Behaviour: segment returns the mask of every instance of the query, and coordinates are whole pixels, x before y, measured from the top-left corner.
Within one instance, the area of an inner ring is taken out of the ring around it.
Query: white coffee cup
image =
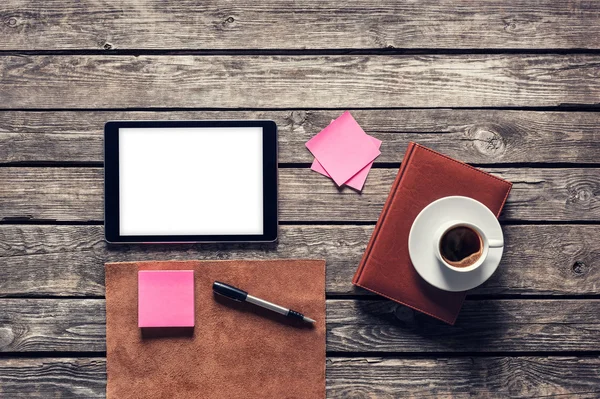
[[[435,254],[438,259],[443,265],[452,270],[458,272],[470,272],[480,267],[485,261],[488,255],[489,248],[494,248],[503,247],[504,243],[502,238],[488,238],[482,229],[474,224],[459,220],[452,220],[440,226],[433,237],[433,242]],[[479,238],[480,242],[480,256],[476,261],[468,266],[462,266],[460,267],[454,266],[447,261],[443,255],[441,247],[442,241],[446,234],[459,227],[465,227],[475,232]]]

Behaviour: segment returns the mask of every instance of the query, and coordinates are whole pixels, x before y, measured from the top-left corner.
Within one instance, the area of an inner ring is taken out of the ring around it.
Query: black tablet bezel
[[[277,129],[275,122],[268,120],[250,120],[244,121],[238,120],[232,121],[110,121],[105,124],[104,135],[105,205],[104,213],[105,225],[105,240],[110,243],[187,243],[232,242],[271,242],[276,241],[278,224],[277,211]],[[121,236],[119,230],[119,128],[161,128],[170,127],[174,128],[191,127],[207,128],[212,127],[263,127],[263,234],[259,235],[149,235]]]

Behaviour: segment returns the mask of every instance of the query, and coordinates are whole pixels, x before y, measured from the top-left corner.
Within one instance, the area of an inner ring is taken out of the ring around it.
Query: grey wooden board
[[[106,358],[55,358],[22,359],[16,358],[0,358],[0,395],[4,398],[84,398],[88,399],[99,398],[105,398],[106,380]]]
[[[556,396],[581,399],[598,397],[600,393],[600,357],[594,356],[581,358],[560,356],[542,357],[537,356],[515,357],[494,356],[479,358],[470,357],[415,359],[380,358],[375,357],[349,358],[327,357],[327,397],[342,398],[388,399],[402,397],[437,398],[458,397],[491,398]],[[104,398],[106,382],[106,358],[61,358],[50,357],[36,359],[0,358],[0,393],[11,398],[60,398],[67,397]]]
[[[103,168],[61,168],[5,167],[0,170],[0,219],[5,221],[29,219],[39,219],[65,221],[103,221]],[[502,215],[501,220],[540,221],[600,221],[600,168],[484,168],[492,173],[513,183],[513,187]],[[279,169],[279,218],[283,221],[376,221],[380,213],[398,169],[372,169],[361,194],[350,188],[337,189],[332,180],[305,168]]]
[[[252,259],[319,258],[326,259],[327,269],[326,289],[328,294],[369,294],[366,290],[352,288],[351,280],[373,230],[373,226],[280,226],[280,239],[277,245],[139,245],[107,245],[104,241],[104,230],[101,226],[0,225],[0,296],[104,296],[104,262],[179,259]],[[600,270],[600,225],[504,225],[506,247],[500,267],[489,281],[469,293],[481,295],[593,295],[598,293],[598,281]]]
[[[341,300],[329,299],[327,303],[327,350],[339,352],[382,353],[445,353],[528,352],[539,351],[551,353],[568,351],[595,352],[600,351],[600,300],[467,300],[454,327],[399,304],[386,300]],[[105,352],[105,299],[0,299],[0,352]]]
[[[600,55],[576,54],[564,55],[474,54],[470,55],[418,55],[266,56],[166,56],[144,55],[136,56],[100,55],[44,56],[26,55],[2,57],[0,65],[2,107],[8,109],[25,108],[101,108],[164,107],[257,108],[466,107],[498,107],[557,106],[563,104],[600,104]]]
[[[0,296],[41,296],[37,299],[2,298],[0,306],[0,397],[104,397],[105,362],[104,351],[104,301],[77,297],[103,295],[103,261],[149,259],[319,257],[327,259],[327,290],[330,296],[351,294],[353,299],[328,300],[328,350],[328,392],[331,397],[381,398],[410,397],[599,397],[599,375],[598,224],[572,224],[579,221],[599,223],[598,113],[454,109],[486,107],[526,108],[600,104],[600,56],[594,51],[584,54],[580,49],[600,49],[600,5],[594,2],[552,0],[472,3],[457,0],[416,2],[360,1],[329,3],[300,0],[284,7],[274,0],[242,2],[133,0],[129,2],[86,0],[45,1],[43,8],[32,0],[6,0],[0,13],[0,68],[0,165],[0,220],[7,225],[0,225]],[[281,220],[324,223],[320,225],[282,225],[279,246],[243,246],[109,247],[103,242],[101,225],[17,225],[21,221],[99,222],[102,218],[102,177],[100,168],[11,168],[5,164],[46,162],[54,164],[102,162],[102,125],[106,119],[226,119],[273,118],[280,125],[281,164],[312,162],[302,144],[348,107],[367,131],[385,142],[378,163],[399,163],[409,140],[416,141],[464,161],[493,166],[492,172],[516,183],[504,213],[507,250],[501,269],[467,301],[454,328],[397,304],[370,296],[361,301],[349,282],[373,227],[325,223],[375,222],[397,170],[374,169],[361,196],[350,190],[339,191],[326,179],[300,167],[281,170]],[[569,224],[513,225],[531,221]],[[358,351],[384,358],[355,357]],[[570,53],[552,53],[553,49],[579,49]],[[417,49],[416,53],[397,52],[392,48]],[[165,107],[168,112],[134,111]],[[100,49],[125,51],[101,54]]]
[[[35,0],[6,0],[1,15],[0,34],[2,38],[0,50],[100,49],[295,49],[334,48],[345,49],[368,48],[558,48],[598,48],[599,43],[591,38],[600,36],[600,8],[596,2],[542,0],[533,2],[524,0],[505,2],[498,0],[482,2],[438,1],[403,2],[368,0],[321,2],[309,0],[295,1],[283,6],[277,0],[227,1],[201,1],[186,0],[167,4],[161,0],[108,1],[86,0],[48,1],[41,9]]]
[[[417,110],[395,109],[376,109],[372,110],[353,110],[352,114],[366,132],[382,140],[381,153],[376,162],[400,162],[410,141],[414,141],[466,162],[491,164],[514,163],[599,163],[600,112],[545,112],[525,111],[422,109]],[[147,111],[41,111],[0,111],[0,163],[37,162],[103,162],[103,127],[108,120],[272,119],[278,124],[279,161],[283,163],[312,163],[312,156],[303,144],[341,114],[342,110],[297,110],[293,111],[173,111],[167,112]]]
[[[370,301],[337,300],[328,302],[327,323],[327,350],[346,352],[398,352],[402,353],[421,352],[517,352],[592,351],[600,349],[600,300],[503,300],[465,301],[455,325],[451,326],[407,307],[388,300]],[[573,340],[573,335],[580,336]]]
[[[596,357],[583,358],[567,357],[528,357],[491,357],[479,358],[475,357],[415,359],[373,358],[332,358],[328,360],[327,369],[328,395],[334,398],[400,398],[505,398],[523,397],[598,398],[600,394],[600,358]]]

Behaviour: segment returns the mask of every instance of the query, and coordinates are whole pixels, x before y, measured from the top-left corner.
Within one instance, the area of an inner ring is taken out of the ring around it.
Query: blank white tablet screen
[[[119,128],[119,188],[120,234],[124,236],[135,235],[263,235],[263,180],[262,127],[226,127],[222,128]]]

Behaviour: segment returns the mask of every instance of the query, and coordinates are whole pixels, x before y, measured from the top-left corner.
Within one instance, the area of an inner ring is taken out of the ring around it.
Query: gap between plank
[[[44,50],[40,49],[34,50],[20,49],[0,50],[0,56],[104,56],[108,55],[119,56],[174,56],[181,55],[204,56],[311,56],[376,55],[388,56],[395,55],[518,55],[569,55],[573,54],[594,55],[600,54],[600,48],[556,48],[534,49],[512,48],[462,48],[458,49],[438,48],[409,48],[395,47],[391,46],[380,48],[343,48],[329,49],[325,48],[305,49],[245,49],[241,48],[235,49],[153,49],[136,48],[126,49],[82,49]]]
[[[332,358],[375,358],[398,359],[429,359],[433,357],[444,358],[457,358],[474,357],[478,358],[501,357],[509,357],[513,358],[522,357],[577,357],[584,358],[600,356],[600,351],[566,351],[550,352],[546,351],[536,352],[525,351],[521,352],[407,352],[351,352],[327,351],[326,356]],[[79,358],[83,357],[90,358],[106,358],[106,351],[94,351],[82,352],[68,351],[46,352],[34,351],[32,352],[0,352],[0,359],[31,358]]]
[[[0,112],[93,112],[124,112],[128,111],[135,112],[172,112],[193,111],[200,112],[204,111],[208,112],[213,111],[245,111],[249,112],[270,111],[347,111],[394,110],[469,110],[480,111],[491,110],[500,111],[557,112],[596,112],[600,110],[600,103],[584,104],[562,103],[554,106],[503,106],[461,107],[384,107],[380,106],[374,107],[282,107],[275,108],[265,107],[260,108],[244,107],[232,107],[228,108],[218,107],[134,107],[108,108],[4,108],[0,107]]]
[[[482,168],[529,168],[548,169],[571,168],[596,168],[600,167],[600,163],[591,163],[539,162],[522,162],[518,163],[467,163],[472,166]],[[83,168],[87,167],[94,168],[102,168],[104,163],[99,161],[18,161],[16,162],[10,162],[0,163],[0,168],[22,168],[26,167],[31,168]],[[278,169],[307,169],[311,167],[311,163],[291,162],[285,162],[278,165]],[[375,162],[372,167],[374,169],[396,169],[400,167],[400,162]]]
[[[466,300],[471,301],[511,301],[515,300],[524,301],[555,300],[555,301],[564,300],[600,300],[600,294],[578,294],[560,295],[538,294],[492,294],[488,295],[484,294],[478,294],[474,295],[467,295]],[[105,296],[98,295],[94,296],[75,296],[71,295],[67,296],[53,295],[27,295],[8,295],[4,296],[0,296],[0,301],[9,299],[50,300],[105,300]],[[340,300],[370,301],[373,302],[385,301],[389,301],[387,298],[372,294],[344,294],[326,293],[326,300],[330,300],[334,301]]]
[[[104,220],[72,221],[63,221],[48,219],[33,219],[18,217],[6,217],[0,220],[0,225],[54,225],[58,226],[81,225],[100,226],[104,225]],[[377,221],[279,221],[279,225],[300,226],[374,226]],[[519,220],[511,220],[509,221],[500,221],[501,225],[563,225],[567,226],[574,225],[600,225],[600,221],[586,220],[552,221],[538,220],[540,221],[532,220],[523,221]]]
[[[583,169],[600,168],[600,163],[592,163],[540,162],[516,162],[511,163],[468,163],[469,165],[480,168],[524,168],[553,169],[576,168]],[[10,162],[0,163],[0,168],[87,168],[102,168],[105,164],[100,161],[19,161],[15,162]],[[307,169],[311,167],[311,163],[289,162],[285,162],[278,165],[278,169]],[[398,169],[400,166],[400,162],[375,162],[372,167],[374,169]]]

